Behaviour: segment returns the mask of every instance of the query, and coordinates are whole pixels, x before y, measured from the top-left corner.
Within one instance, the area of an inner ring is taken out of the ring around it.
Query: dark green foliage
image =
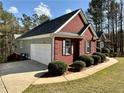
[[[96,64],[101,63],[101,57],[98,55],[92,55],[92,57],[94,60],[94,65],[98,65]]]
[[[107,48],[102,48],[102,53],[110,53],[110,50]]]
[[[110,57],[117,57],[117,53],[112,53],[111,52]]]
[[[76,62],[75,60],[72,66],[75,71],[81,71],[86,65],[86,63],[80,60],[77,60]]]
[[[96,50],[97,52],[101,52],[101,48],[97,47]]]
[[[102,53],[105,54],[107,56],[111,55],[108,53]]]
[[[64,74],[67,70],[68,67],[66,63],[61,61],[53,61],[55,62],[51,62],[48,66],[48,70],[50,74],[55,75],[60,75]]]
[[[13,53],[14,54],[10,54],[7,58],[8,63],[10,61],[18,61],[22,58],[21,57],[19,54]]]
[[[110,49],[110,53],[114,53],[114,51],[111,47]]]
[[[102,53],[98,52],[92,54],[95,55],[99,55],[101,58],[101,62],[104,62],[106,59],[106,55]]]
[[[94,61],[92,57],[88,55],[83,55],[79,56],[78,60],[81,60],[85,62],[86,63],[86,67],[88,67],[92,65],[93,63],[94,65]]]

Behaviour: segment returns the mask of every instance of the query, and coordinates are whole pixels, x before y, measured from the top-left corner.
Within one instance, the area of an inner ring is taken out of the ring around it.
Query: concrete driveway
[[[23,61],[8,63],[0,64],[0,93],[22,93],[22,91],[24,91],[27,87],[38,79],[38,78],[37,74],[40,73],[42,74],[43,73],[47,71],[47,66],[36,62],[29,60],[25,60],[27,61]]]

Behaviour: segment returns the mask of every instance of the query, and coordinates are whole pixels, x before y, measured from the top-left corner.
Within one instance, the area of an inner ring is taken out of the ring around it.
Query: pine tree
[[[91,0],[90,4],[89,2],[89,7],[87,11],[89,11],[87,12],[91,15],[91,19],[92,19],[95,26],[96,32],[101,31],[103,31],[103,27],[104,17],[104,9],[105,5],[104,7],[105,0]]]

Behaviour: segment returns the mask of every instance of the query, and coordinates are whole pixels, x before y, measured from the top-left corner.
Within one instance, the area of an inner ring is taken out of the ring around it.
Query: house
[[[79,9],[72,12],[59,17],[54,19],[50,21],[44,22],[44,23],[25,33],[17,39],[17,49],[16,49],[18,53],[27,53],[29,58],[45,64],[48,65],[51,61],[56,60],[60,60],[65,62],[68,64],[72,64],[73,60],[80,56],[78,55],[86,54],[90,54],[94,52],[96,52],[96,42],[97,36],[91,24],[89,24],[82,10],[80,9]]]
[[[22,35],[20,34],[14,34],[14,38],[16,39]]]
[[[101,48],[108,47],[109,47],[110,40],[108,40],[104,32],[100,31],[96,32],[96,33],[98,37],[97,43],[97,47]]]

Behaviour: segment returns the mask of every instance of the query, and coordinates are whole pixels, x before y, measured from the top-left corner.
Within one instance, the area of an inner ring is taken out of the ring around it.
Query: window
[[[100,42],[100,48],[103,48],[104,46],[104,42]]]
[[[86,41],[86,45],[85,43],[86,49],[85,48],[86,52],[86,53],[90,53],[91,51],[91,41]]]
[[[20,48],[22,48],[22,45],[23,41],[20,41]]]
[[[63,55],[69,55],[73,54],[73,48],[72,43],[70,39],[65,39],[67,40],[63,40]]]

